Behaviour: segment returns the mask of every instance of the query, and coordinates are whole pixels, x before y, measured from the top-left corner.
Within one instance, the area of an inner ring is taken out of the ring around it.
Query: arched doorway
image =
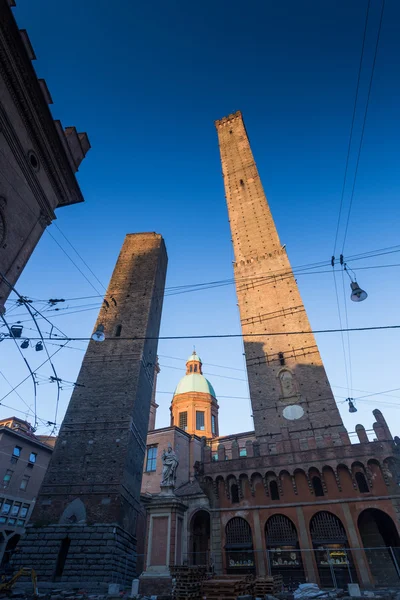
[[[269,518],[265,526],[266,544],[268,555],[269,568],[271,575],[282,574],[283,582],[289,589],[296,589],[299,583],[303,583],[305,578],[301,554],[299,547],[297,531],[292,521],[287,517],[278,513]]]
[[[6,545],[1,564],[1,567],[5,567],[6,571],[9,564],[12,556],[16,550],[16,548],[21,536],[18,534],[16,534],[11,536],[6,543]],[[10,568],[10,569],[12,573],[12,568]],[[12,534],[9,532],[10,536]]]
[[[358,527],[367,558],[370,570],[376,585],[398,585],[400,574],[397,569],[395,561],[399,564],[400,556],[400,538],[395,524],[389,515],[378,509],[366,509],[359,515],[358,522]]]
[[[320,579],[321,587],[328,587],[345,588],[348,583],[357,582],[357,576],[353,563],[351,553],[348,549],[348,543],[346,533],[342,523],[338,517],[331,513],[326,511],[320,511],[313,516],[310,522],[310,532],[315,554]]]
[[[209,561],[210,529],[210,516],[208,512],[204,510],[199,510],[194,515],[191,522],[191,546],[189,559],[189,563],[193,565],[208,565]]]
[[[255,573],[255,566],[251,528],[248,522],[244,519],[240,517],[234,517],[226,524],[225,532],[226,569],[228,574]]]

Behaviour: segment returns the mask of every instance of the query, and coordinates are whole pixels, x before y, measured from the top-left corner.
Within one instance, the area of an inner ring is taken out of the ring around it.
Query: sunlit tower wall
[[[157,348],[167,265],[167,254],[162,236],[155,233],[139,233],[126,236],[95,326],[103,325],[106,338],[103,342],[90,341],[58,438],[26,535],[20,545],[21,551],[16,560],[35,569],[40,581],[83,582],[129,582],[135,574],[136,518],[139,508],[141,482],[157,355]]]
[[[335,402],[286,251],[279,238],[253,156],[241,112],[236,112],[216,122],[222,166],[223,177],[235,258],[234,272],[244,343],[255,430],[264,454],[275,453],[277,441],[283,441],[287,452],[307,448],[311,436],[317,445],[326,443],[328,436],[332,445],[350,442]]]

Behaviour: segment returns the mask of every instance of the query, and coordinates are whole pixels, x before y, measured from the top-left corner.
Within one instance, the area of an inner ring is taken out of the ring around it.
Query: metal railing
[[[331,544],[326,547],[321,546],[314,549],[301,549],[282,546],[259,551],[246,549],[224,549],[221,553],[209,552],[190,552],[183,555],[178,564],[197,565],[208,565],[210,572],[222,572],[234,574],[282,575],[284,590],[290,591],[296,589],[300,583],[314,582],[324,589],[345,589],[348,583],[359,583],[361,587],[368,582],[376,587],[400,587],[400,547],[387,547],[357,548]]]

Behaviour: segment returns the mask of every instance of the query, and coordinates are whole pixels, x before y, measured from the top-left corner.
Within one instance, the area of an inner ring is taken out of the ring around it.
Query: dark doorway
[[[358,519],[358,527],[371,573],[374,579],[375,585],[397,585],[399,582],[399,574],[396,567],[395,560],[400,561],[400,539],[396,527],[391,517],[382,511],[377,509],[366,509],[360,515]]]
[[[338,517],[331,513],[326,511],[320,511],[313,516],[310,523],[310,532],[315,554],[320,580],[320,584],[322,588],[346,588],[348,583],[357,583],[357,577],[352,558],[351,552],[348,547],[348,542],[346,533],[342,523]]]
[[[15,534],[7,542],[2,561],[2,566],[8,565],[10,562],[11,558],[14,553],[16,549],[16,547],[20,539],[20,535],[19,534]]]
[[[297,588],[299,584],[305,582],[305,578],[301,553],[299,547],[297,531],[292,521],[287,517],[278,513],[269,518],[266,524],[265,530],[268,559],[269,568],[271,575],[282,575],[284,585],[289,590],[293,590]]]
[[[67,537],[62,540],[60,548],[58,555],[57,560],[55,571],[53,579],[55,581],[60,581],[61,579],[68,553],[71,541],[68,537]]]
[[[192,519],[191,532],[192,546],[191,551],[191,555],[189,558],[189,563],[193,565],[207,565],[209,561],[210,528],[210,516],[208,512],[204,510],[197,511]]]

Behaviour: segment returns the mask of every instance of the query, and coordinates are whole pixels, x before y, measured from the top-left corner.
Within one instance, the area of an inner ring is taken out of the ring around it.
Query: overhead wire
[[[39,325],[31,308],[30,304],[7,279],[4,274],[0,272],[0,277],[6,284],[18,297],[21,303],[23,304],[30,315],[36,327],[41,340],[52,370],[54,375],[55,380],[57,384],[57,392],[54,423],[57,419],[61,388],[58,375],[56,369],[52,360],[46,344],[45,339],[42,333]],[[24,359],[26,364],[28,364],[18,344],[17,342],[17,347]],[[35,397],[35,415],[37,411],[36,408],[36,394]],[[51,324],[49,320],[41,315],[47,322]],[[61,329],[59,331],[65,336]]]
[[[206,334],[178,335],[172,336],[165,335],[163,336],[134,336],[106,337],[105,341],[118,341],[153,340],[211,339],[240,338],[278,336],[319,334],[336,333],[350,331],[358,332],[369,331],[392,330],[400,329],[400,324],[389,325],[358,327],[338,329],[340,328],[310,330],[306,331],[266,332],[252,333]],[[66,337],[64,338],[57,338],[61,341],[90,341],[92,337]],[[42,339],[36,337],[25,338],[32,341]],[[44,338],[45,340],[49,339],[54,340],[54,338]],[[4,341],[9,338],[4,338]],[[119,360],[122,357],[118,356]]]
[[[36,380],[35,375],[28,361],[24,355],[19,345],[12,332],[11,328],[8,323],[3,314],[0,311],[0,317],[3,322],[6,326],[8,330],[10,336],[13,340],[29,372],[29,376],[25,379],[31,378],[33,383],[34,397],[34,402],[35,428],[37,425],[37,384]]]
[[[361,52],[358,71],[355,97],[352,116],[350,132],[347,150],[347,154],[345,166],[344,177],[342,187],[336,231],[333,250],[333,256],[335,256],[342,212],[349,164],[353,135],[356,113],[359,92],[362,67],[364,55],[366,37],[370,7],[370,0],[368,2],[366,13]]]
[[[360,141],[357,156],[352,188],[347,218],[345,227],[344,236],[342,247],[342,253],[343,255],[347,236],[348,230],[352,206],[353,204],[354,194],[358,171],[361,153],[364,137],[366,123],[370,99],[372,86],[376,63],[381,31],[385,5],[385,0],[382,0],[380,19],[376,41],[371,73],[368,90],[366,104],[362,126]]]

